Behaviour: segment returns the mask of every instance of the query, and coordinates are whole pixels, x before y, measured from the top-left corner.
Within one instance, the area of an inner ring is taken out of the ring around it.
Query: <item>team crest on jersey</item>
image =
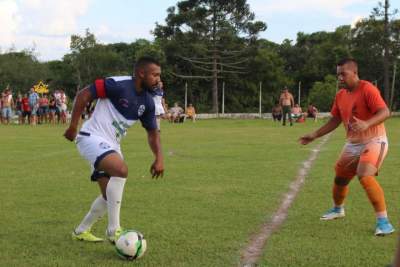
[[[122,98],[120,99],[119,100],[119,104],[124,107],[127,108],[129,107],[129,101],[127,99],[123,98]]]
[[[145,110],[145,105],[140,105],[138,109],[138,115],[139,117],[142,116]]]
[[[103,149],[109,149],[110,147],[110,145],[109,144],[105,142],[101,142],[99,145],[100,148]]]

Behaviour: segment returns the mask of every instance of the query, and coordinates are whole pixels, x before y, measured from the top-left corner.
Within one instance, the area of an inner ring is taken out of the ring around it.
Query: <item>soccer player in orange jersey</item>
[[[383,191],[375,177],[387,153],[388,145],[385,128],[383,122],[391,115],[377,88],[367,81],[359,79],[357,62],[352,59],[345,59],[337,64],[337,73],[339,84],[341,88],[336,95],[331,112],[332,116],[330,120],[319,129],[309,134],[303,136],[298,140],[301,144],[305,145],[311,142],[317,138],[323,136],[337,128],[341,123],[345,126],[347,141],[337,162],[335,167],[336,175],[333,186],[333,195],[334,207],[322,216],[320,220],[330,220],[343,217],[345,216],[344,207],[344,202],[349,190],[348,185],[354,176],[357,175],[375,211],[377,220],[375,235],[385,235],[395,232],[388,219]]]

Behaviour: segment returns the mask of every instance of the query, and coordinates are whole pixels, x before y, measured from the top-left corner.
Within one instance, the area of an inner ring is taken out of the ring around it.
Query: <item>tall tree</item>
[[[97,43],[94,35],[87,28],[85,36],[73,35],[71,37],[71,41],[70,46],[72,53],[64,56],[64,61],[69,62],[74,68],[77,81],[77,87],[80,88],[92,82],[95,78],[122,73],[127,73],[124,69],[124,63],[118,53],[114,51],[112,47]]]
[[[189,78],[203,78],[212,80],[212,112],[218,113],[218,79],[222,73],[239,73],[244,69],[239,65],[245,62],[241,58],[243,55],[244,43],[256,40],[258,32],[266,30],[266,24],[259,21],[254,21],[255,15],[251,12],[246,0],[234,0],[230,1],[222,0],[188,0],[178,2],[176,7],[171,7],[167,9],[168,14],[165,26],[157,24],[154,33],[157,38],[169,43],[168,45],[174,44],[184,49],[175,50],[175,56],[181,59],[183,65],[189,65],[191,70],[198,69],[187,75],[180,74],[180,77]]]
[[[384,88],[384,98],[387,104],[391,103],[390,102],[390,86],[389,75],[390,77],[389,68],[391,59],[390,54],[391,54],[390,47],[392,31],[391,30],[391,24],[390,17],[396,14],[398,10],[394,10],[391,14],[389,10],[390,6],[389,0],[385,0],[384,3],[380,2],[378,3],[378,7],[374,8],[371,17],[372,19],[379,18],[383,18],[383,38],[382,42],[383,46],[383,66]]]
[[[18,91],[21,92],[26,92],[36,83],[41,80],[46,81],[48,77],[49,71],[46,65],[38,61],[33,51],[26,50],[18,52],[12,50],[4,54],[0,54],[0,90],[2,90],[8,86],[12,89],[14,93]]]

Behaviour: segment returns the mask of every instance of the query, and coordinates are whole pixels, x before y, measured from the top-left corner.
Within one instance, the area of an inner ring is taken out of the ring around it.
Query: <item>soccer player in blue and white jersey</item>
[[[135,78],[128,76],[124,77],[114,77],[96,80],[93,85],[85,88],[77,94],[72,112],[70,125],[63,135],[70,141],[75,140],[80,154],[89,161],[93,171],[91,179],[99,184],[101,193],[94,201],[89,211],[82,221],[72,234],[73,239],[94,242],[104,240],[93,235],[90,230],[93,224],[107,212],[108,216],[108,224],[106,232],[107,239],[114,243],[122,231],[120,224],[120,209],[125,182],[128,175],[128,168],[123,159],[120,147],[120,140],[126,133],[127,129],[139,120],[147,132],[149,145],[155,157],[150,169],[153,178],[157,178],[163,175],[164,170],[160,139],[155,117],[155,107],[153,99],[149,92],[159,84],[161,71],[159,62],[149,57],[142,57],[135,63]],[[86,104],[97,98],[97,103],[91,118],[85,122],[78,132],[78,126],[79,120]]]
[[[160,130],[161,122],[161,118],[165,113],[166,112],[165,105],[165,94],[163,89],[163,85],[162,81],[160,81],[157,87],[150,93],[152,94],[155,105],[155,112],[157,125],[159,132]]]

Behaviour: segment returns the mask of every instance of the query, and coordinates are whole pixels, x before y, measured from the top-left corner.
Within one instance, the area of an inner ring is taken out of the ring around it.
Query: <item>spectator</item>
[[[164,101],[164,107],[165,113],[163,117],[163,119],[165,119],[169,121],[171,120],[171,116],[172,116],[170,112],[170,110],[167,103]]]
[[[11,92],[11,90],[7,88],[2,94],[2,111],[3,123],[5,124],[9,124],[11,119],[12,119],[12,109],[14,106],[13,98]]]
[[[313,104],[309,104],[307,111],[307,117],[309,118],[313,118],[314,122],[318,121],[317,120],[317,116],[318,110]]]
[[[61,117],[61,107],[62,109],[61,104],[62,104],[61,97],[61,91],[62,90],[59,89],[55,90],[54,95],[56,105],[57,109],[56,108],[57,123],[60,123]]]
[[[196,116],[196,112],[194,106],[191,104],[190,103],[186,110],[186,114],[185,119],[188,118],[192,119],[192,122],[195,122]]]
[[[61,123],[64,124],[67,122],[67,97],[65,93],[61,88],[59,91],[59,104],[58,104],[60,111],[60,115]],[[57,101],[56,102],[57,104]]]
[[[172,123],[176,123],[183,122],[185,116],[184,113],[183,109],[181,108],[177,102],[175,102],[174,105],[175,106],[170,109],[171,116],[170,121]]]
[[[55,117],[57,112],[57,108],[56,103],[54,96],[51,96],[49,102],[49,123],[54,124],[55,122]]]
[[[35,125],[37,120],[38,111],[39,105],[39,96],[34,90],[34,88],[31,88],[30,91],[29,97],[29,101],[31,116],[30,114],[31,118],[30,121],[32,125]]]
[[[27,117],[27,123],[30,124],[31,122],[31,107],[29,103],[29,99],[28,94],[25,93],[21,101],[22,105],[22,124],[26,123],[25,122],[25,118]]]
[[[49,100],[46,94],[43,94],[42,97],[39,98],[39,110],[38,114],[39,120],[39,124],[46,123],[48,122],[49,106]]]
[[[282,118],[282,108],[278,101],[272,109],[272,115],[273,121],[278,121],[280,122]]]
[[[2,104],[3,100],[2,102],[2,97],[0,97],[0,122],[2,125],[3,121],[2,110],[3,102]]]
[[[291,109],[292,109],[294,104],[294,100],[293,96],[289,91],[287,87],[286,86],[283,90],[282,94],[280,96],[280,104],[282,108],[283,121],[282,125],[285,126],[286,124],[286,114],[287,116],[291,126],[293,125],[292,120],[291,113]]]
[[[291,113],[292,119],[295,119],[297,123],[298,122],[304,122],[304,115],[300,106],[298,105],[300,104],[294,104],[296,105],[292,108]]]
[[[18,117],[18,122],[20,125],[23,124],[23,117],[22,100],[22,96],[19,92],[18,94],[15,105],[15,110],[16,114]]]

